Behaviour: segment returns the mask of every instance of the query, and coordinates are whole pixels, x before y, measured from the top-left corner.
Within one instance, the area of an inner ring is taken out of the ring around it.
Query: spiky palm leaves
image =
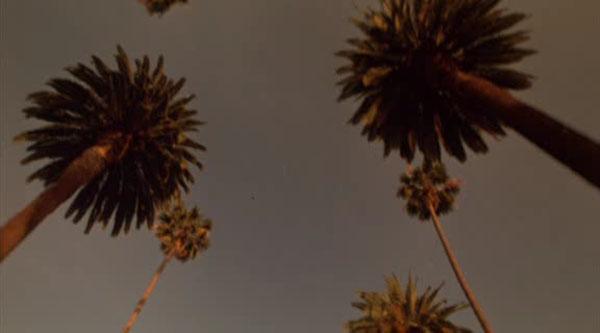
[[[447,214],[452,210],[455,199],[455,195],[459,192],[460,186],[460,181],[456,179],[450,179],[447,174],[445,168],[441,163],[427,162],[420,168],[414,169],[409,167],[407,172],[401,176],[401,186],[397,193],[398,197],[402,198],[406,200],[406,209],[410,216],[417,216],[422,220],[428,220],[432,217],[430,209],[430,203],[434,208],[434,210],[437,215]]]
[[[351,120],[353,124],[363,123],[363,133],[370,140],[383,140],[385,156],[395,149],[410,163],[417,148],[429,159],[438,161],[441,157],[440,142],[448,153],[461,161],[467,159],[463,143],[476,153],[485,153],[488,149],[481,136],[482,131],[495,136],[504,135],[502,125],[510,126],[544,150],[600,187],[600,145],[533,108],[515,99],[505,89],[523,89],[531,86],[531,76],[505,67],[533,53],[531,49],[523,48],[519,45],[528,39],[527,31],[511,31],[514,26],[525,18],[525,14],[508,12],[497,7],[501,0],[380,0],[381,8],[364,12],[362,18],[354,21],[365,37],[349,39],[350,49],[337,53],[351,62],[339,69],[338,73],[344,75],[340,100],[355,97],[362,101]]]
[[[166,256],[173,250],[176,258],[183,262],[193,259],[202,251],[209,247],[209,237],[212,226],[212,221],[201,216],[198,209],[196,206],[190,211],[187,210],[183,202],[178,202],[171,210],[163,213],[160,217],[160,223],[156,229],[156,234],[161,243],[161,249]]]
[[[464,304],[447,305],[445,300],[441,301],[436,300],[442,285],[435,289],[428,287],[424,294],[418,295],[416,287],[416,283],[410,275],[405,291],[395,275],[386,279],[387,287],[387,293],[367,292],[359,292],[360,302],[354,302],[352,306],[362,311],[364,316],[357,320],[349,321],[346,326],[348,332],[353,333],[462,333],[471,332],[470,330],[456,326],[447,319],[452,314],[468,306]]]
[[[156,228],[156,235],[161,243],[161,249],[164,254],[164,258],[162,262],[135,309],[133,314],[123,330],[124,333],[129,332],[139,316],[143,307],[147,301],[158,281],[162,273],[169,262],[174,257],[183,262],[194,259],[199,253],[207,249],[210,244],[210,235],[212,227],[212,221],[205,218],[200,215],[199,210],[195,207],[190,211],[186,209],[185,204],[177,197],[174,204],[170,209],[162,213],[160,217],[160,223]]]
[[[460,181],[456,179],[450,179],[447,174],[444,166],[440,163],[436,161],[430,161],[426,159],[422,167],[414,169],[409,167],[407,173],[401,176],[401,186],[398,192],[398,196],[406,200],[406,208],[409,214],[418,216],[421,220],[432,219],[434,226],[446,253],[448,259],[462,289],[485,332],[492,332],[492,328],[481,308],[468,284],[453,252],[439,220],[438,215],[448,213],[452,208],[456,195],[459,190]]]
[[[530,76],[500,66],[519,60],[533,51],[516,46],[527,39],[526,32],[504,33],[508,29],[526,17],[521,14],[512,14],[493,9],[499,1],[466,0],[382,0],[380,10],[365,11],[363,20],[354,20],[355,24],[366,35],[366,39],[349,39],[354,49],[338,53],[351,61],[351,65],[340,68],[339,73],[347,74],[340,99],[356,96],[362,98],[362,103],[352,119],[352,123],[364,122],[364,132],[370,140],[383,139],[386,154],[397,148],[403,157],[411,161],[417,146],[428,158],[439,159],[440,155],[439,140],[448,152],[462,161],[466,158],[463,142],[475,152],[485,152],[488,148],[478,133],[483,130],[495,135],[504,134],[496,117],[485,117],[476,105],[471,108],[460,105],[454,92],[442,87],[433,74],[435,61],[449,62],[467,72],[482,76],[503,87],[522,89],[530,86]]]
[[[39,107],[26,110],[28,115],[38,118],[37,110],[53,114],[64,110],[67,117],[60,119],[45,119],[53,122],[52,128],[61,128],[68,133],[67,139],[58,135],[40,137],[36,135],[46,129],[27,132],[23,137],[37,142],[30,149],[47,142],[60,149],[49,152],[46,156],[56,161],[37,172],[29,179],[40,178],[47,183],[54,181],[79,152],[111,134],[126,138],[127,149],[122,150],[118,161],[80,191],[65,215],[78,222],[89,210],[87,232],[96,221],[101,221],[106,225],[114,213],[113,235],[117,235],[123,226],[128,232],[133,217],[137,216],[136,228],[146,222],[150,227],[154,220],[155,207],[172,197],[179,188],[188,189],[188,183],[195,181],[189,166],[194,165],[202,170],[202,165],[192,153],[193,150],[204,150],[205,148],[190,138],[187,133],[196,130],[202,123],[194,119],[196,112],[186,106],[195,96],[177,97],[186,80],[173,81],[165,76],[162,56],[152,72],[148,57],[136,61],[136,69],[132,70],[128,57],[120,46],[116,58],[119,70],[111,70],[97,57],[93,57],[96,72],[82,64],[67,70],[87,86],[66,80],[54,80],[50,83],[59,93],[41,93],[41,98],[32,97]],[[55,101],[65,99],[72,101],[73,109],[59,109],[62,105],[51,104]]]
[[[146,6],[147,9],[150,14],[157,14],[161,15],[165,13],[170,7],[176,3],[187,3],[189,0],[139,0],[142,4]]]
[[[49,125],[21,134],[18,139],[33,142],[28,149],[31,153],[22,163],[46,159],[51,161],[30,176],[28,180],[41,179],[48,188],[39,198],[2,228],[1,238],[23,238],[46,216],[78,189],[82,187],[65,214],[77,223],[88,213],[86,233],[97,222],[102,222],[105,227],[114,215],[112,234],[117,235],[123,228],[127,233],[135,216],[138,229],[143,224],[152,225],[157,207],[170,198],[181,188],[187,191],[188,187],[194,180],[190,166],[203,167],[192,152],[205,149],[187,135],[202,124],[193,117],[197,112],[188,108],[188,104],[195,96],[178,97],[185,82],[184,78],[174,82],[164,74],[163,60],[161,56],[155,68],[151,70],[148,56],[136,61],[133,69],[122,47],[118,47],[117,69],[111,69],[96,56],[92,56],[93,68],[80,63],[66,70],[78,80],[52,79],[48,84],[54,90],[33,93],[29,97],[34,105],[24,110],[27,117],[47,121]],[[3,256],[8,242],[3,242]]]

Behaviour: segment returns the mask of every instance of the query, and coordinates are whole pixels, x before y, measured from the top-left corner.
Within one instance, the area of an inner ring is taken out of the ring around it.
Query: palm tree
[[[202,123],[194,119],[196,111],[188,109],[187,105],[195,96],[177,97],[186,80],[182,79],[175,82],[165,76],[162,55],[152,72],[148,56],[135,62],[137,68],[133,70],[126,54],[119,45],[116,60],[119,69],[110,69],[96,56],[92,57],[95,70],[82,64],[67,69],[78,81],[66,79],[53,79],[47,84],[55,90],[35,92],[28,97],[35,105],[24,110],[27,117],[47,121],[49,125],[20,134],[16,139],[33,142],[28,149],[31,153],[22,163],[48,158],[49,162],[30,176],[28,180],[41,179],[47,187],[37,198],[0,228],[0,262],[44,219],[81,188],[65,214],[68,219],[71,215],[76,224],[89,211],[86,234],[96,222],[102,222],[105,227],[114,214],[113,236],[118,235],[122,227],[127,233],[135,216],[137,229],[146,222],[150,227],[154,221],[155,209],[181,188],[186,191],[194,179],[189,167],[190,163],[201,169],[202,165],[191,152],[206,149],[188,137],[187,133],[196,130]]]
[[[492,332],[492,327],[483,312],[464,276],[447,238],[441,225],[438,215],[447,213],[452,210],[455,197],[459,190],[460,181],[455,179],[450,180],[442,163],[425,160],[423,167],[415,169],[409,168],[406,174],[402,175],[401,180],[402,184],[398,192],[398,196],[406,200],[406,208],[409,215],[417,216],[422,220],[432,219],[436,230],[452,268],[463,291],[468,300],[485,332]]]
[[[155,14],[161,15],[165,13],[170,7],[176,3],[187,3],[189,0],[137,0],[144,5],[145,5],[150,15]]]
[[[167,264],[174,257],[183,262],[193,259],[201,252],[207,249],[210,244],[210,234],[212,227],[212,221],[201,216],[199,210],[195,207],[190,211],[187,210],[185,204],[177,198],[175,205],[169,210],[160,215],[160,223],[156,228],[156,235],[161,243],[161,250],[165,254],[162,262],[137,305],[132,316],[124,328],[123,333],[129,332],[136,321],[143,307],[151,294]]]
[[[435,289],[428,287],[424,294],[417,295],[416,283],[410,275],[405,291],[395,275],[386,279],[387,287],[387,293],[365,292],[358,292],[361,302],[356,302],[352,305],[363,312],[363,317],[357,320],[349,321],[346,325],[347,331],[351,333],[467,333],[472,331],[455,325],[448,321],[447,317],[456,312],[467,307],[467,304],[460,304],[446,305],[446,301],[437,301],[436,298],[442,286],[441,285]]]
[[[596,186],[600,188],[600,145],[542,112],[513,97],[506,89],[525,89],[531,85],[532,76],[506,67],[535,52],[519,45],[530,37],[525,30],[510,30],[527,16],[496,8],[501,0],[380,0],[380,9],[363,11],[363,18],[352,21],[366,36],[347,40],[352,48],[336,54],[348,59],[350,64],[340,67],[338,73],[345,76],[339,83],[343,87],[339,100],[355,97],[361,100],[361,104],[351,119],[352,124],[364,123],[363,134],[370,140],[383,140],[385,156],[396,149],[409,162],[413,159],[417,146],[427,159],[440,160],[440,141],[448,153],[461,161],[467,160],[463,142],[476,153],[485,153],[488,149],[480,134],[481,130],[495,136],[505,135],[502,124],[513,129]]]

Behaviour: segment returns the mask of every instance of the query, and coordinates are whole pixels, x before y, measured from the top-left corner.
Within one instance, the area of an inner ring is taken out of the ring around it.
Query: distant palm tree
[[[461,304],[446,305],[446,301],[437,301],[436,298],[442,286],[435,289],[428,287],[424,294],[418,295],[415,282],[411,276],[405,291],[395,275],[386,279],[387,285],[387,293],[365,292],[359,292],[358,294],[362,301],[353,303],[353,307],[362,311],[364,316],[357,320],[349,321],[346,325],[347,331],[351,333],[467,333],[472,331],[465,328],[459,327],[447,320],[448,316],[469,306]]]
[[[432,219],[436,230],[444,248],[446,254],[461,287],[485,332],[493,332],[492,328],[489,322],[486,318],[481,307],[477,301],[474,294],[470,288],[453,252],[439,220],[438,215],[447,213],[452,210],[455,197],[459,190],[460,181],[449,178],[443,165],[438,162],[431,162],[426,160],[422,167],[415,169],[409,168],[406,174],[402,175],[401,180],[402,184],[398,192],[398,196],[406,200],[406,209],[409,214],[418,216],[422,220]]]
[[[137,0],[141,3],[146,6],[147,9],[150,14],[157,14],[161,15],[165,13],[170,7],[176,3],[187,3],[189,0]]]
[[[0,228],[0,262],[44,219],[81,187],[66,213],[67,218],[73,215],[76,223],[89,211],[86,233],[99,220],[106,226],[114,213],[113,237],[123,228],[127,233],[133,219],[137,215],[137,229],[145,222],[149,226],[154,222],[155,209],[182,187],[185,191],[194,180],[189,164],[202,168],[202,164],[192,155],[192,150],[205,150],[203,146],[188,137],[187,132],[196,131],[201,122],[194,119],[195,112],[186,106],[195,96],[176,97],[184,84],[184,79],[175,82],[167,78],[163,72],[163,58],[159,58],[156,68],[151,72],[148,56],[136,61],[136,69],[133,70],[123,49],[118,46],[117,70],[110,69],[96,56],[92,57],[95,70],[82,64],[67,69],[78,81],[63,79],[53,79],[47,84],[55,90],[36,92],[28,97],[35,105],[24,110],[27,117],[47,121],[49,125],[20,134],[16,139],[34,142],[28,149],[32,153],[23,160],[24,164],[48,157],[51,161],[30,176],[28,180],[41,179],[47,187],[35,200]]]
[[[338,69],[338,73],[346,76],[340,83],[343,87],[339,100],[355,97],[362,101],[351,120],[352,124],[364,123],[363,133],[370,140],[383,140],[385,156],[395,149],[410,163],[418,146],[427,159],[440,160],[440,141],[448,153],[461,161],[465,161],[466,155],[463,142],[476,153],[486,153],[488,149],[480,134],[482,130],[496,137],[504,135],[503,125],[510,127],[595,185],[600,188],[600,144],[573,130],[542,112],[514,98],[506,89],[525,89],[531,85],[532,76],[504,67],[535,52],[518,46],[529,38],[526,30],[508,31],[527,16],[496,8],[501,0],[381,0],[381,9],[365,11],[362,19],[352,21],[366,36],[347,40],[352,49],[336,53],[352,62]]]
[[[123,333],[129,332],[136,321],[143,307],[151,294],[167,264],[174,257],[183,262],[193,259],[201,252],[207,249],[210,244],[210,233],[212,228],[212,224],[211,220],[203,218],[195,206],[190,212],[186,208],[184,203],[177,199],[175,204],[170,210],[163,213],[160,218],[160,223],[156,228],[156,235],[161,243],[161,249],[164,254],[164,258],[162,262],[135,309],[133,314],[123,330]]]

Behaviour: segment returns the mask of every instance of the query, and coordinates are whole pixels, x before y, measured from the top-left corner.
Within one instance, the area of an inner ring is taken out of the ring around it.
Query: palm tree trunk
[[[52,185],[43,191],[39,196],[0,228],[0,263],[50,214],[59,206],[69,198],[77,189],[91,181],[102,172],[111,160],[111,151],[113,147],[109,142],[100,141],[98,144],[85,150],[82,154],[71,163],[57,181]]]
[[[457,93],[470,105],[476,105],[484,112],[489,112],[506,125],[512,128],[530,141],[600,189],[600,144],[560,122],[539,110],[518,100],[507,91],[487,80],[455,69],[445,83],[446,87]]]
[[[173,248],[164,258],[161,264],[157,270],[153,278],[148,286],[145,291],[142,297],[139,301],[135,309],[133,314],[125,326],[123,333],[128,333],[136,321],[143,307],[144,306],[156,285],[161,275],[169,262],[175,254],[175,249]]]
[[[451,248],[448,240],[445,234],[438,217],[432,204],[429,202],[429,208],[435,228],[442,244],[449,261],[461,287],[482,327],[486,333],[490,333],[493,332],[491,325],[485,316],[481,307],[477,301],[474,294],[466,280],[456,258],[454,253]]]

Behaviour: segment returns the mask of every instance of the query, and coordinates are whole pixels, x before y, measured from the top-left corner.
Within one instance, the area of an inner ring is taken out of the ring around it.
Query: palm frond
[[[363,133],[370,140],[381,140],[384,144],[384,156],[396,151],[409,162],[413,160],[417,148],[430,160],[440,160],[442,147],[451,155],[461,161],[466,160],[464,143],[476,153],[487,153],[487,146],[481,136],[482,131],[498,137],[504,134],[498,119],[486,116],[474,106],[461,103],[461,96],[443,87],[443,71],[438,73],[439,68],[452,67],[464,72],[482,77],[501,87],[511,89],[525,89],[531,85],[532,76],[506,67],[535,52],[530,49],[520,47],[528,38],[528,31],[512,31],[513,27],[527,16],[520,13],[512,13],[496,8],[501,1],[465,0],[380,0],[380,8],[364,10],[360,19],[354,19],[353,23],[362,33],[362,38],[348,39],[349,48],[336,54],[349,62],[340,67],[337,72],[342,75],[340,101],[353,97],[361,101],[350,121],[354,125],[362,123]]]
[[[436,298],[442,286],[435,289],[429,287],[422,295],[417,292],[416,283],[412,276],[409,276],[409,282],[405,289],[396,276],[386,277],[387,293],[367,292],[358,292],[361,301],[353,303],[353,307],[361,311],[364,315],[356,320],[349,321],[346,325],[347,331],[351,333],[423,333],[427,332],[466,333],[471,331],[465,328],[460,327],[447,320],[448,316],[467,307],[464,303],[446,305],[446,300],[438,301]]]
[[[176,258],[183,262],[193,259],[201,252],[207,249],[210,245],[210,235],[212,228],[212,221],[203,217],[195,206],[192,210],[188,210],[185,205],[180,199],[176,199],[175,203],[167,210],[160,215],[160,223],[156,228],[156,235],[161,243],[161,250],[166,254],[174,249]]]
[[[446,214],[452,211],[456,196],[460,189],[461,181],[449,178],[444,165],[439,162],[425,161],[422,167],[414,169],[409,167],[406,173],[400,177],[401,185],[396,196],[406,200],[406,209],[409,215],[417,216],[422,220],[428,220],[432,217],[429,207],[430,203],[438,215]]]
[[[123,49],[119,46],[115,57],[117,69],[110,69],[100,58],[93,56],[91,67],[80,63],[67,69],[74,79],[52,79],[48,83],[52,90],[33,93],[28,98],[34,105],[24,110],[26,117],[44,121],[49,124],[23,133],[15,139],[33,142],[27,150],[31,153],[23,160],[24,164],[44,159],[51,160],[31,175],[28,180],[40,179],[48,186],[56,181],[71,163],[87,149],[110,137],[119,137],[112,143],[120,146],[121,154],[108,164],[105,171],[78,192],[66,213],[67,218],[72,217],[76,223],[89,213],[86,232],[97,222],[102,222],[105,227],[114,215],[113,235],[117,235],[123,229],[128,232],[132,220],[137,216],[137,228],[145,223],[151,225],[154,219],[156,207],[168,200],[182,187],[185,191],[193,181],[189,164],[202,168],[200,161],[195,157],[194,151],[206,149],[189,136],[201,123],[195,119],[196,111],[188,108],[194,96],[182,97],[177,96],[184,84],[183,80],[174,81],[165,77],[162,56],[152,74],[148,57],[132,65]]]

